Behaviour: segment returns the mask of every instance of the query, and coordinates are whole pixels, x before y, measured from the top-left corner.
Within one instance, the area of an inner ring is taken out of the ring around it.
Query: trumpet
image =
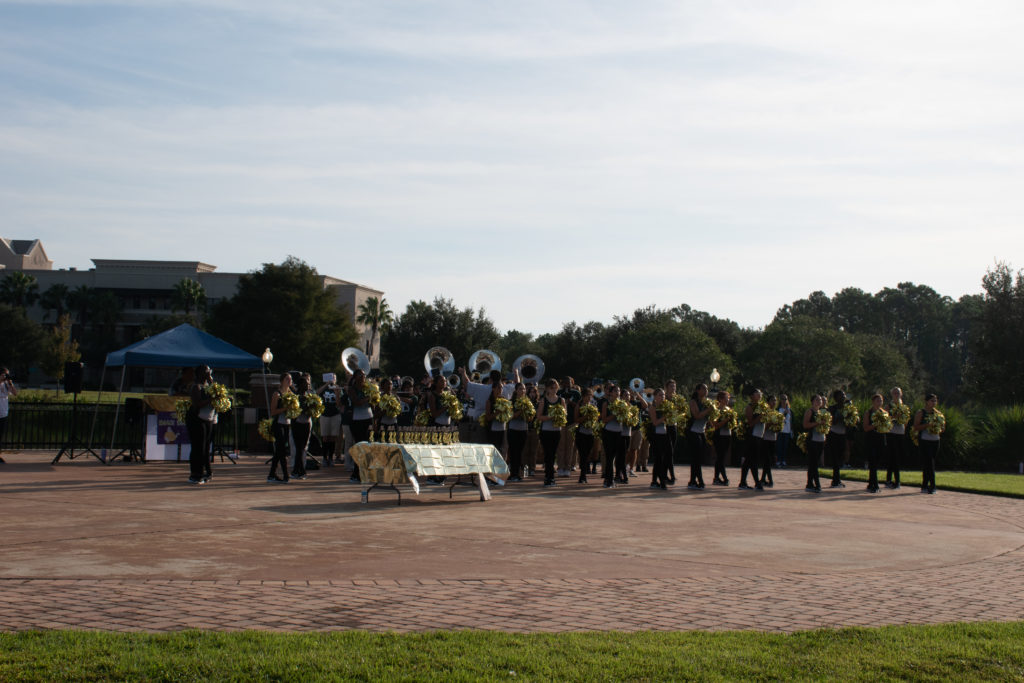
[[[341,354],[341,363],[343,367],[349,374],[353,374],[357,370],[362,370],[365,374],[369,373],[370,367],[370,362],[366,355],[360,349],[353,347],[348,347],[343,350]]]
[[[468,368],[470,372],[481,377],[487,374],[493,370],[501,370],[502,364],[500,357],[494,352],[486,349],[482,349],[474,352],[470,357],[468,363]]]
[[[539,383],[545,372],[545,366],[542,360],[538,356],[531,354],[527,354],[517,358],[513,365],[513,369],[519,372],[520,377],[524,383]]]
[[[455,368],[455,359],[451,352],[446,348],[438,346],[430,348],[426,353],[424,359],[424,366],[427,372],[432,375],[438,373],[446,376],[452,373]]]

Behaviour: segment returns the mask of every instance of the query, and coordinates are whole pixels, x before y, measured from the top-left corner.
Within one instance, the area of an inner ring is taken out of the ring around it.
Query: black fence
[[[145,441],[146,415],[140,404],[128,401],[118,410],[117,404],[79,404],[77,410],[70,403],[11,403],[3,448],[7,450],[33,449],[42,450],[59,450],[72,444],[77,449],[91,444],[92,450],[111,449],[116,453],[133,449],[141,452]],[[236,438],[233,410],[218,415],[218,427],[214,433],[214,447],[227,452],[248,450],[252,430],[239,419]]]

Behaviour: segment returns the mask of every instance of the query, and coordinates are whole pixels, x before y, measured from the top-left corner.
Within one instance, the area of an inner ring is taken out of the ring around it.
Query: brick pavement
[[[446,490],[430,489],[395,506],[391,495],[373,495],[369,506],[358,504],[358,487],[345,482],[342,472],[324,470],[305,481],[278,488],[260,482],[261,462],[219,467],[213,485],[186,487],[183,467],[71,463],[48,467],[40,456],[15,454],[0,473],[0,512],[6,521],[0,560],[0,630],[67,628],[130,631],[271,629],[289,631],[474,629],[512,631],[751,629],[783,632],[822,627],[1022,619],[1024,610],[1024,501],[946,492],[927,497],[911,489],[869,496],[857,484],[816,497],[802,492],[800,472],[779,471],[775,490],[757,493],[726,490],[653,492],[639,483],[613,491],[567,484],[542,492],[538,483],[497,490],[491,503],[479,503],[468,489],[449,502]]]

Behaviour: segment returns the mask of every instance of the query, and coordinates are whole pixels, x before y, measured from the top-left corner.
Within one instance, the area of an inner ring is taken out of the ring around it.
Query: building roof
[[[197,261],[136,260],[114,259],[99,259],[93,258],[92,261],[97,271],[122,270],[137,270],[141,269],[152,270],[156,269],[168,271],[185,271],[193,273],[211,273],[216,270],[216,266]]]

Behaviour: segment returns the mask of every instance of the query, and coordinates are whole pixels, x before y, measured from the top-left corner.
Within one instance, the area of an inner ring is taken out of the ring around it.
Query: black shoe
[[[552,479],[550,480],[546,480],[543,485],[545,487],[552,487],[556,486],[556,482]]]
[[[603,483],[603,488],[614,488],[615,484],[611,481],[606,479]]]
[[[830,484],[830,488],[845,488],[845,484],[844,484],[840,482],[839,483],[833,482],[834,483]]]
[[[745,483],[740,483],[737,488],[741,490],[748,490],[752,487],[749,486]]]
[[[583,484],[584,484],[588,483],[587,476],[583,475],[579,477],[578,482],[578,483]]]
[[[272,475],[267,477],[267,482],[271,482],[274,483],[279,482],[282,480],[275,475]]]
[[[757,490],[764,490],[764,486],[762,486],[759,482],[754,488]]]
[[[359,477],[353,476],[348,480],[352,483],[361,483],[361,479]]]

